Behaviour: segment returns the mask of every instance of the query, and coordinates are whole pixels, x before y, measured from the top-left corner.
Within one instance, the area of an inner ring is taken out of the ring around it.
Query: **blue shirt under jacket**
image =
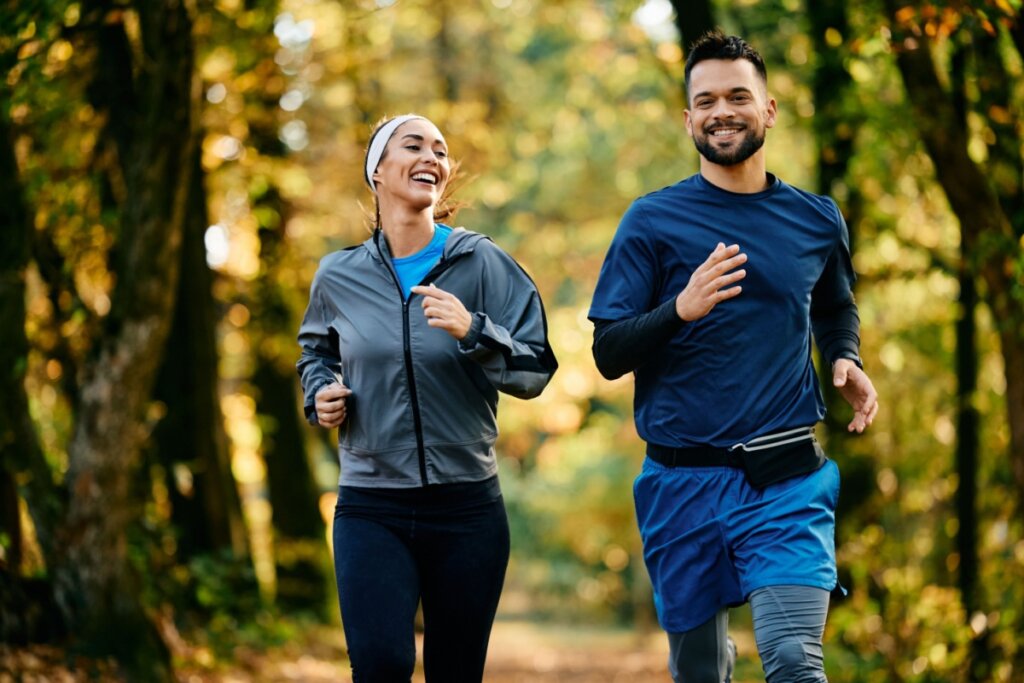
[[[677,296],[718,243],[737,244],[748,257],[740,296],[717,305],[705,318],[685,324],[672,340],[635,371],[635,420],[639,435],[647,442],[676,447],[706,445],[725,447],[768,433],[814,424],[824,416],[824,406],[812,361],[811,309],[831,310],[852,304],[853,271],[846,224],[832,199],[800,190],[770,175],[768,189],[754,194],[739,194],[720,189],[698,174],[636,200],[624,215],[603,264],[589,314],[592,320],[620,320],[638,316]]]
[[[430,242],[419,251],[409,256],[392,259],[392,263],[400,282],[405,300],[410,297],[412,287],[421,284],[423,279],[439,261],[443,253],[445,243],[448,236],[452,232],[452,228],[443,224],[435,224],[434,234]]]

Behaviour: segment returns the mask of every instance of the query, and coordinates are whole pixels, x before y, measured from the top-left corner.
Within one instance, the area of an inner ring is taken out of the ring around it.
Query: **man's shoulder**
[[[787,196],[791,199],[805,204],[810,208],[818,211],[830,218],[834,218],[838,212],[838,207],[832,198],[826,195],[817,194],[787,183],[778,178],[779,190],[778,196]]]
[[[646,222],[652,217],[663,218],[666,214],[675,215],[684,210],[688,202],[700,195],[700,188],[693,182],[694,176],[690,176],[675,183],[647,193],[633,200],[626,212],[625,217],[628,221],[640,219]]]
[[[633,203],[635,205],[656,205],[661,202],[666,201],[674,201],[699,192],[699,186],[694,180],[699,176],[696,174],[680,180],[675,183],[647,193],[636,198]]]

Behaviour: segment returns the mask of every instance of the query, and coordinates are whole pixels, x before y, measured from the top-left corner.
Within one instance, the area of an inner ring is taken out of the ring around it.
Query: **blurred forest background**
[[[334,436],[301,421],[295,334],[319,257],[365,239],[370,198],[361,178],[363,152],[373,121],[416,110],[437,122],[467,175],[459,196],[473,203],[456,222],[492,236],[528,268],[544,295],[560,370],[543,396],[529,403],[502,397],[500,467],[513,530],[513,557],[498,623],[569,624],[658,637],[632,509],[631,484],[644,455],[631,418],[632,379],[603,382],[592,363],[587,309],[603,254],[630,200],[697,171],[697,156],[683,129],[685,46],[712,25],[744,36],[764,54],[781,121],[767,136],[769,169],[794,185],[835,196],[849,223],[857,270],[864,362],[881,395],[881,416],[863,437],[846,434],[847,407],[830,394],[830,416],[818,432],[844,473],[838,539],[840,573],[850,595],[833,606],[826,636],[830,681],[1024,681],[1024,234],[1021,0],[644,0],[2,0],[0,21],[0,679],[14,680],[46,651],[70,669],[145,681],[261,678],[260,666],[239,662],[323,631],[336,659],[323,681],[345,674],[327,537],[337,478]],[[754,646],[740,635],[743,680],[759,680]],[[561,680],[550,671],[515,680]],[[608,674],[581,680],[642,680]]]

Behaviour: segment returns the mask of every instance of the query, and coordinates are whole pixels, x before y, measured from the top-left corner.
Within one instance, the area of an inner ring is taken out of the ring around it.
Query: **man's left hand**
[[[854,409],[854,416],[848,427],[848,431],[862,433],[873,421],[879,409],[877,393],[870,379],[864,371],[855,364],[851,359],[838,359],[833,366],[833,383],[841,395]]]

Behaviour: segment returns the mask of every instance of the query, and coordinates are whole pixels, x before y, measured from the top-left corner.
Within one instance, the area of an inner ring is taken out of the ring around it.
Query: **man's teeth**
[[[717,136],[722,136],[732,134],[738,132],[739,129],[717,129],[712,131],[712,135]]]
[[[436,184],[436,178],[430,174],[422,173],[418,173],[411,177],[415,180],[428,182],[432,184]]]

